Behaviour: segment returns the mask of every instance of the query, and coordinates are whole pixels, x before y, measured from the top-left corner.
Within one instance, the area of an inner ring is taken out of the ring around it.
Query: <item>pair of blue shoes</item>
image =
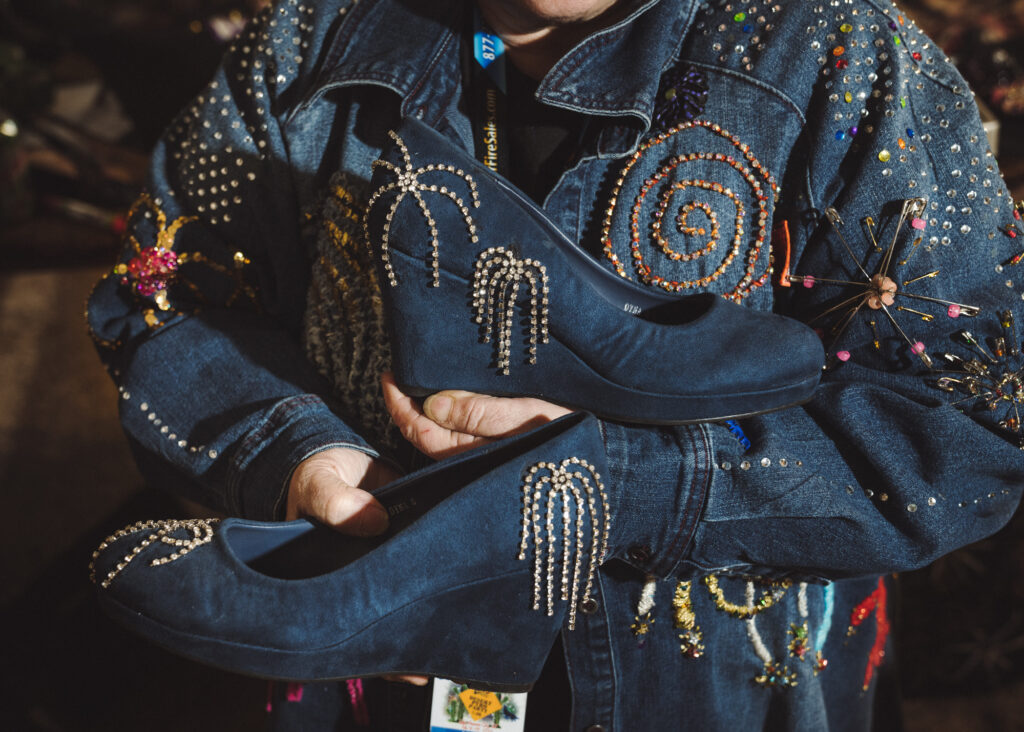
[[[603,560],[626,549],[612,522],[622,499],[615,487],[605,485],[606,457],[597,419],[582,411],[527,432],[433,465],[384,487],[377,496],[392,517],[387,533],[371,539],[350,538],[308,521],[265,523],[235,519],[142,522],[106,539],[94,555],[92,572],[105,610],[131,629],[173,651],[227,670],[276,679],[313,680],[405,673],[448,677],[479,687],[508,691],[528,689],[536,679],[558,632],[572,628],[597,607],[593,578]],[[541,397],[614,419],[645,423],[675,423],[724,418],[776,409],[808,399],[818,381],[824,353],[815,334],[795,321],[746,309],[709,294],[680,298],[639,288],[604,269],[564,236],[520,193],[419,122],[409,120],[378,163],[365,228],[380,261],[382,289],[392,325],[393,369],[401,386],[416,395],[453,387],[492,394]]]

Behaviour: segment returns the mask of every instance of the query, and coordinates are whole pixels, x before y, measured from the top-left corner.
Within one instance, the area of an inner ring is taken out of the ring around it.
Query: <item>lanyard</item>
[[[471,54],[468,64],[468,94],[473,131],[475,155],[482,163],[494,171],[507,177],[509,166],[508,137],[508,105],[506,79],[506,69],[507,59],[505,46],[501,38],[486,29],[478,10],[474,9]]]

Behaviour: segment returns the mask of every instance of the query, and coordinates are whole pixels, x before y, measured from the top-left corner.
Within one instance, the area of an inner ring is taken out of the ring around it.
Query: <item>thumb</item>
[[[346,534],[358,536],[373,536],[385,530],[389,521],[385,509],[369,492],[352,486],[340,477],[334,465],[315,463],[304,465],[301,474],[296,475],[289,492],[287,518],[292,519],[303,516],[317,520]]]
[[[429,396],[422,405],[425,415],[441,426],[455,432],[481,437],[502,437],[524,431],[557,418],[572,411],[561,406],[534,398],[504,398],[456,390],[446,390]]]

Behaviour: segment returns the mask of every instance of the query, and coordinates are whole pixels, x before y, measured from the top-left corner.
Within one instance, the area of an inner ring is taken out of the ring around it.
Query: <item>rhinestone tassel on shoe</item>
[[[474,267],[473,292],[473,306],[476,311],[476,322],[484,326],[483,342],[490,342],[497,320],[496,362],[503,375],[509,375],[514,307],[522,284],[526,282],[530,291],[530,313],[529,364],[537,364],[537,342],[548,343],[548,279],[545,266],[538,261],[530,258],[520,259],[512,252],[503,247],[489,247],[480,254]]]
[[[416,201],[429,228],[431,239],[431,251],[432,287],[440,287],[439,266],[439,234],[436,221],[422,194],[427,193],[437,193],[451,200],[458,208],[466,225],[471,243],[478,243],[476,227],[469,210],[463,199],[444,185],[422,183],[421,175],[435,171],[448,172],[462,179],[469,187],[473,207],[480,207],[476,183],[470,175],[461,169],[449,164],[430,164],[414,169],[409,152],[404,142],[395,131],[388,132],[400,148],[404,162],[404,168],[384,160],[375,160],[372,167],[383,167],[395,174],[396,180],[384,184],[372,194],[367,204],[363,222],[365,238],[368,246],[372,246],[369,230],[369,217],[373,207],[381,196],[392,190],[400,191],[387,211],[383,232],[380,239],[381,256],[390,286],[398,284],[390,259],[389,248],[390,225],[398,206],[407,194],[411,194]]]
[[[108,588],[116,576],[121,573],[136,556],[153,543],[159,541],[175,548],[170,555],[155,558],[150,561],[150,566],[158,566],[172,562],[184,556],[193,550],[212,541],[214,534],[214,527],[220,519],[191,519],[187,520],[151,520],[138,522],[122,529],[105,539],[93,553],[89,568],[91,582],[97,583],[94,564],[102,551],[121,538],[140,532],[152,532],[121,559],[99,584],[104,589]],[[181,529],[192,535],[185,538],[175,538],[172,533]]]
[[[603,562],[606,554],[611,519],[607,495],[601,477],[590,463],[574,456],[559,463],[541,462],[529,468],[523,484],[522,532],[518,560],[526,560],[532,534],[534,547],[533,568],[533,610],[540,610],[544,598],[548,617],[554,614],[554,587],[557,555],[561,555],[561,600],[569,602],[568,629],[575,628],[577,606],[590,600],[596,568]],[[580,582],[584,560],[585,522],[588,513],[590,517],[590,543],[586,582],[580,597]],[[555,513],[561,511],[561,548],[556,535]],[[602,503],[598,510],[598,497]],[[570,562],[572,567],[570,582]]]

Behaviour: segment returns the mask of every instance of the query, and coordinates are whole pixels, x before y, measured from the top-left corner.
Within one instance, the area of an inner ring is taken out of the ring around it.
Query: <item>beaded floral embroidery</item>
[[[476,312],[475,321],[483,327],[482,341],[491,342],[493,332],[498,331],[495,343],[497,366],[503,374],[508,375],[511,359],[511,345],[515,306],[522,284],[528,286],[530,299],[529,364],[537,364],[537,343],[548,343],[548,279],[545,266],[538,261],[530,258],[521,259],[504,247],[489,247],[480,254],[475,265],[473,279],[473,307]]]
[[[429,228],[431,239],[431,254],[432,286],[439,287],[439,234],[436,221],[424,198],[424,193],[436,193],[451,201],[459,210],[466,225],[470,241],[477,244],[476,226],[463,199],[445,185],[426,183],[421,180],[422,175],[436,171],[449,173],[461,179],[468,185],[473,208],[480,207],[476,183],[468,173],[452,165],[436,163],[414,168],[408,148],[398,134],[392,130],[388,133],[398,146],[403,158],[404,168],[385,160],[375,160],[373,167],[382,167],[394,173],[396,179],[385,184],[373,192],[367,204],[364,222],[364,230],[367,243],[373,242],[369,230],[369,217],[374,206],[381,197],[392,191],[398,191],[385,216],[385,222],[379,242],[383,264],[390,286],[396,286],[398,282],[391,263],[389,251],[390,225],[396,210],[407,195],[411,195],[416,202]]]
[[[230,268],[199,252],[178,252],[174,250],[177,235],[183,226],[196,220],[196,216],[181,216],[170,222],[164,210],[147,194],[142,194],[133,205],[127,216],[128,222],[144,211],[147,218],[155,218],[155,244],[144,248],[134,234],[129,234],[129,241],[135,254],[128,262],[118,263],[112,273],[119,278],[122,285],[129,286],[134,294],[147,298],[152,297],[159,310],[169,312],[172,308],[168,295],[169,287],[176,282],[188,288],[196,299],[202,302],[206,299],[197,286],[180,275],[181,266],[190,263],[199,263],[234,280],[235,287],[223,305],[230,306],[244,293],[252,302],[256,299],[255,290],[244,281],[242,271],[251,261],[240,251],[234,252]],[[159,326],[160,322],[151,310],[144,313],[149,327]]]
[[[131,221],[140,210],[147,209],[156,216],[157,228],[155,245],[144,248],[133,234],[128,236],[136,255],[126,263],[115,265],[114,273],[120,276],[121,284],[130,286],[134,293],[144,297],[153,297],[160,310],[170,309],[166,292],[168,284],[176,275],[179,265],[179,256],[173,249],[178,231],[186,224],[196,220],[196,216],[181,216],[168,225],[166,214],[159,208],[148,194],[142,194],[133,205],[126,218]]]
[[[212,541],[214,534],[214,527],[220,519],[190,519],[188,520],[151,520],[138,522],[122,529],[105,539],[93,554],[89,568],[91,581],[97,582],[94,565],[101,552],[120,539],[137,533],[150,532],[98,583],[102,588],[107,589],[114,579],[143,551],[152,544],[159,542],[172,547],[172,552],[168,555],[152,558],[148,566],[155,567],[170,563],[179,559],[199,547]],[[176,535],[182,533],[186,536]]]
[[[779,191],[774,178],[741,140],[716,124],[703,120],[689,120],[681,123],[641,144],[616,179],[603,222],[601,238],[604,253],[618,274],[628,279],[626,267],[616,250],[611,234],[619,200],[633,169],[645,155],[658,155],[658,147],[691,130],[704,130],[727,141],[741,154],[740,158],[722,153],[698,152],[671,156],[658,171],[643,182],[628,214],[630,233],[629,255],[638,279],[645,284],[678,293],[705,288],[723,276],[738,257],[745,265],[736,285],[723,295],[738,302],[769,280],[771,273],[770,253],[764,251],[768,237],[769,209]],[[719,247],[723,223],[719,210],[705,201],[691,200],[672,210],[675,195],[695,191],[705,191],[724,198],[731,206],[730,229],[734,236],[713,271],[705,276],[678,280],[655,274],[641,246],[644,236],[641,231],[648,195],[660,190],[651,216],[652,222],[646,238],[663,253],[668,261],[687,263],[712,255]],[[684,177],[687,166],[695,162],[703,165],[720,164],[732,169],[745,181],[756,207],[756,225],[751,235],[746,232],[747,206],[740,194],[719,182]],[[668,222],[673,222],[686,239],[704,239],[705,243],[698,248],[680,252],[667,238]]]
[[[657,95],[653,117],[654,127],[667,127],[680,121],[693,119],[702,112],[707,101],[708,89],[705,77],[697,68],[689,65],[674,67],[663,75]]]
[[[605,558],[611,520],[607,496],[601,477],[590,463],[577,457],[563,459],[560,464],[541,462],[529,468],[523,482],[522,528],[518,559],[525,560],[529,551],[531,536],[533,541],[533,610],[540,610],[544,600],[548,617],[554,614],[556,561],[561,560],[560,599],[569,602],[568,629],[575,628],[577,604],[590,602],[595,571]],[[590,535],[586,580],[581,594],[580,585],[584,557],[586,532]],[[555,525],[557,512],[561,514],[561,543]]]

